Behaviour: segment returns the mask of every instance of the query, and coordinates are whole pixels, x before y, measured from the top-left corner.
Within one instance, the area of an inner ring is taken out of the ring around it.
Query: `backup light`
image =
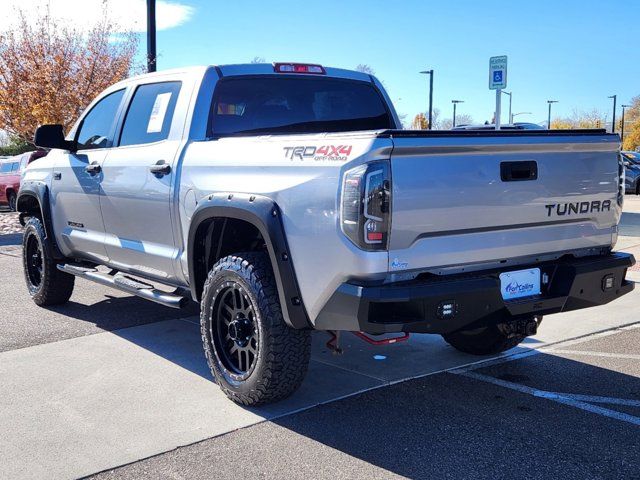
[[[345,173],[342,186],[340,223],[343,233],[358,247],[365,250],[383,250],[387,249],[390,224],[390,202],[391,198],[390,175],[390,170],[387,162],[375,162],[361,165],[350,170]]]
[[[274,71],[277,73],[287,73],[310,74],[326,74],[325,68],[320,65],[314,64],[288,63],[274,63]]]
[[[612,274],[607,274],[609,275],[605,275],[602,279],[602,290],[606,292],[614,288],[615,284],[615,276]]]

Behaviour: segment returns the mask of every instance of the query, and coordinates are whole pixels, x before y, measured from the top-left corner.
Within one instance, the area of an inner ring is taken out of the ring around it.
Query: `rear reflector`
[[[314,64],[285,63],[274,63],[274,71],[277,73],[290,73],[313,74],[326,74],[324,67]]]

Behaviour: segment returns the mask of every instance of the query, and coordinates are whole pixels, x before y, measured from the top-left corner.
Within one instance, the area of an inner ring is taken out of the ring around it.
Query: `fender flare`
[[[207,196],[198,205],[192,216],[188,236],[188,269],[192,296],[195,301],[199,301],[201,296],[201,290],[196,283],[195,260],[194,256],[196,237],[199,227],[203,222],[212,218],[230,218],[245,221],[256,227],[265,241],[272,266],[284,319],[290,327],[298,329],[309,328],[311,324],[306,310],[303,303],[286,237],[282,220],[281,210],[273,200],[264,196],[239,193],[221,193]]]
[[[31,198],[35,199],[39,206],[40,214],[43,223],[45,234],[52,251],[50,252],[54,258],[61,259],[65,258],[58,248],[53,231],[53,225],[51,215],[50,197],[48,185],[41,181],[24,181],[21,185],[17,195],[16,206],[16,210],[22,214],[31,213],[27,206],[27,201]],[[21,215],[21,223],[24,223]]]

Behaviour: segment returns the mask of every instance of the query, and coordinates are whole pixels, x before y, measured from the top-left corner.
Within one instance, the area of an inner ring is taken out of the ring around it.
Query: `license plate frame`
[[[540,268],[529,268],[520,270],[504,272],[500,273],[500,288],[502,297],[505,301],[525,298],[535,296],[541,294],[541,272]]]

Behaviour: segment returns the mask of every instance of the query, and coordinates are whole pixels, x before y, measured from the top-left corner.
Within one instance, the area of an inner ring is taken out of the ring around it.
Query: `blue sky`
[[[554,107],[554,115],[569,115],[574,108],[588,110],[596,108],[610,113],[611,103],[607,96],[616,93],[621,104],[640,92],[640,52],[636,22],[640,15],[640,2],[632,0],[622,1],[473,1],[469,0],[431,1],[326,0],[322,1],[182,1],[194,8],[191,17],[185,24],[158,32],[159,68],[212,63],[244,63],[259,55],[270,61],[303,61],[353,69],[359,63],[369,64],[386,86],[399,112],[412,116],[427,109],[427,78],[417,72],[432,67],[435,71],[434,106],[441,110],[443,117],[451,117],[451,98],[464,99],[458,111],[472,115],[477,122],[491,118],[495,104],[495,96],[488,88],[488,58],[493,55],[509,55],[508,90],[513,91],[513,112],[529,111],[534,114],[518,116],[517,120],[541,122],[547,118],[547,98],[560,100]]]
[[[399,112],[411,119],[416,113],[427,110],[427,77],[417,72],[431,68],[435,70],[434,107],[441,109],[443,119],[452,115],[452,98],[464,100],[457,111],[470,114],[478,123],[491,118],[495,107],[495,94],[488,90],[488,60],[492,55],[509,55],[508,90],[513,92],[513,112],[533,112],[516,120],[540,122],[547,120],[547,99],[560,100],[553,108],[554,116],[568,116],[575,110],[599,110],[611,116],[611,100],[606,97],[617,93],[619,105],[640,94],[640,53],[637,22],[640,17],[640,0],[572,0],[488,1],[454,0],[445,1],[313,0],[299,1],[241,0],[158,0],[158,69],[198,64],[244,63],[259,55],[269,61],[297,61],[352,68],[361,63],[370,65],[385,85]],[[65,18],[75,26],[91,24],[101,15],[103,0],[0,0],[0,31],[17,21],[16,8],[33,11],[48,5],[52,15]],[[141,31],[145,30],[145,0],[107,0],[110,13],[124,29]],[[141,60],[146,50],[145,37],[141,35]],[[503,117],[505,121],[508,97],[504,96]]]

